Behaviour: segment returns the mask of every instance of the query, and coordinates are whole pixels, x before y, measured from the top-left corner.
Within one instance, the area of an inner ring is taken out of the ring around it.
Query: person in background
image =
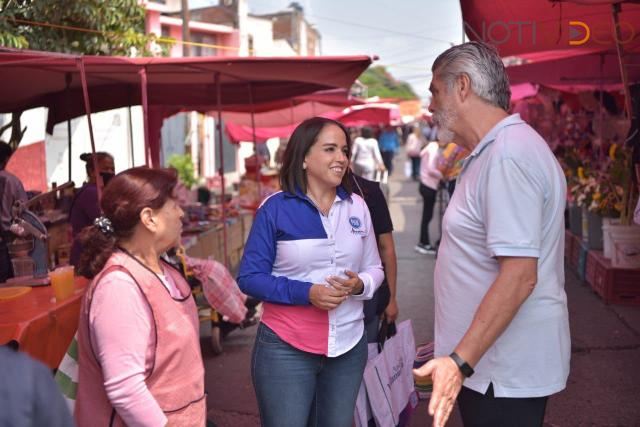
[[[399,149],[399,139],[396,130],[390,125],[386,125],[379,136],[379,146],[382,158],[386,169],[387,169],[390,177],[393,171],[393,160],[395,155]]]
[[[351,179],[347,174],[351,149],[349,134],[341,123],[325,118],[316,117],[304,121],[295,129],[286,150],[280,176],[282,190],[266,199],[258,210],[246,244],[238,275],[238,284],[243,292],[263,301],[263,315],[256,336],[251,369],[262,425],[266,427],[296,427],[310,425],[341,427],[351,427],[357,395],[367,360],[367,340],[363,322],[363,301],[372,298],[384,276],[367,205],[361,197],[351,193]]]
[[[436,202],[436,197],[442,174],[437,168],[437,164],[439,157],[439,143],[432,141],[425,146],[420,153],[420,176],[419,191],[423,199],[423,206],[421,222],[419,242],[414,249],[421,254],[436,254],[436,248],[431,245],[429,233],[429,225],[433,217],[434,209]]]
[[[280,137],[279,142],[279,144],[275,154],[275,164],[278,168],[280,167],[282,163],[285,150],[288,143],[289,139],[285,137]]]
[[[8,279],[13,277],[13,271],[10,257],[7,245],[12,240],[12,234],[9,230],[12,219],[11,209],[15,201],[19,200],[26,201],[27,195],[21,182],[16,176],[5,170],[6,167],[13,153],[10,145],[3,141],[0,141],[0,283],[4,282]]]
[[[205,426],[206,398],[204,390],[204,368],[200,348],[198,315],[191,289],[180,272],[161,260],[161,255],[179,244],[183,212],[176,201],[175,188],[178,177],[170,170],[141,167],[124,171],[113,178],[105,188],[101,202],[103,214],[93,225],[84,229],[79,237],[83,249],[77,271],[92,280],[83,298],[78,329],[78,384],[75,418],[79,427],[116,425],[139,426]]]
[[[56,427],[73,427],[74,423],[65,401],[48,367],[26,355],[6,346],[0,346],[0,426],[13,427],[39,427],[43,426]]]
[[[411,176],[414,181],[419,180],[420,172],[420,156],[423,146],[425,145],[421,129],[419,124],[415,124],[412,131],[408,136],[406,142],[406,151],[411,163]]]
[[[94,220],[100,216],[100,208],[92,153],[84,153],[79,158],[85,162],[85,167],[87,175],[87,182],[79,189],[74,198],[71,205],[69,215],[69,220],[71,225],[73,241],[71,250],[70,259],[71,265],[77,266],[82,251],[82,247],[77,237],[85,227],[93,225]],[[114,164],[114,160],[111,154],[104,152],[97,152],[95,154],[99,171],[105,186],[114,175],[115,169]]]
[[[376,171],[385,169],[382,157],[379,149],[377,140],[373,136],[373,131],[368,127],[363,127],[361,131],[361,136],[358,136],[353,140],[351,158],[351,163],[355,173],[369,180],[374,180]]]
[[[384,271],[384,280],[372,299],[364,302],[364,322],[369,344],[377,341],[377,335],[380,323],[380,316],[384,316],[388,322],[396,322],[399,312],[397,297],[397,260],[392,232],[393,232],[393,224],[387,203],[379,183],[365,179],[355,174],[351,174],[354,192],[362,197],[365,201],[369,210],[381,260]]]
[[[443,218],[443,234],[436,262],[434,283],[435,305],[435,358],[413,372],[419,378],[430,377],[434,382],[429,408],[436,427],[444,426],[457,400],[464,426],[543,426],[547,397],[564,389],[568,377],[571,352],[567,298],[564,288],[564,215],[566,200],[566,177],[545,140],[516,114],[509,115],[510,86],[504,65],[495,48],[479,42],[469,42],[452,47],[436,58],[432,68],[430,109],[439,128],[439,140],[456,142],[471,152],[461,171],[456,189]]]

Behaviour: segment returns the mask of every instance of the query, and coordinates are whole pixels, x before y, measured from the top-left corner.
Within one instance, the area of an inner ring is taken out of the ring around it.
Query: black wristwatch
[[[452,352],[449,357],[453,359],[456,364],[463,375],[463,376],[467,378],[471,377],[474,373],[474,369],[456,353]]]

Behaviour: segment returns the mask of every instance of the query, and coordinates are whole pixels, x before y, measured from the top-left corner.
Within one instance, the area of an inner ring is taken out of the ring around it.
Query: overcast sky
[[[434,58],[453,43],[460,43],[462,39],[462,21],[459,1],[455,0],[298,0],[304,9],[306,20],[318,29],[322,37],[322,55],[346,55],[363,54],[379,56],[378,64],[387,66],[392,75],[411,84],[417,94],[424,99],[429,95],[428,88],[430,77],[429,71]],[[250,13],[260,14],[277,12],[286,9],[292,0],[248,0]],[[190,0],[191,7],[200,7],[218,3],[217,0]]]

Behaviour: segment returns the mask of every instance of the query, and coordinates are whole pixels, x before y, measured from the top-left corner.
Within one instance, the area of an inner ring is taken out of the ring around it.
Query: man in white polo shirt
[[[542,426],[548,396],[564,389],[569,372],[570,340],[566,295],[564,289],[564,216],[566,184],[562,170],[545,141],[516,114],[509,116],[510,89],[504,66],[493,48],[477,41],[452,47],[434,61],[430,109],[445,141],[454,140],[471,152],[464,164],[454,193],[443,219],[443,233],[435,271],[435,359],[415,371],[416,376],[432,376],[434,388],[429,407],[436,426],[444,426],[457,400],[465,426]]]

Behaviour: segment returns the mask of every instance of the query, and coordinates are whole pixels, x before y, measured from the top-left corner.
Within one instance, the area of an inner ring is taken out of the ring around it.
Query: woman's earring
[[[307,166],[306,163],[307,162],[303,163],[303,170],[306,170]]]

